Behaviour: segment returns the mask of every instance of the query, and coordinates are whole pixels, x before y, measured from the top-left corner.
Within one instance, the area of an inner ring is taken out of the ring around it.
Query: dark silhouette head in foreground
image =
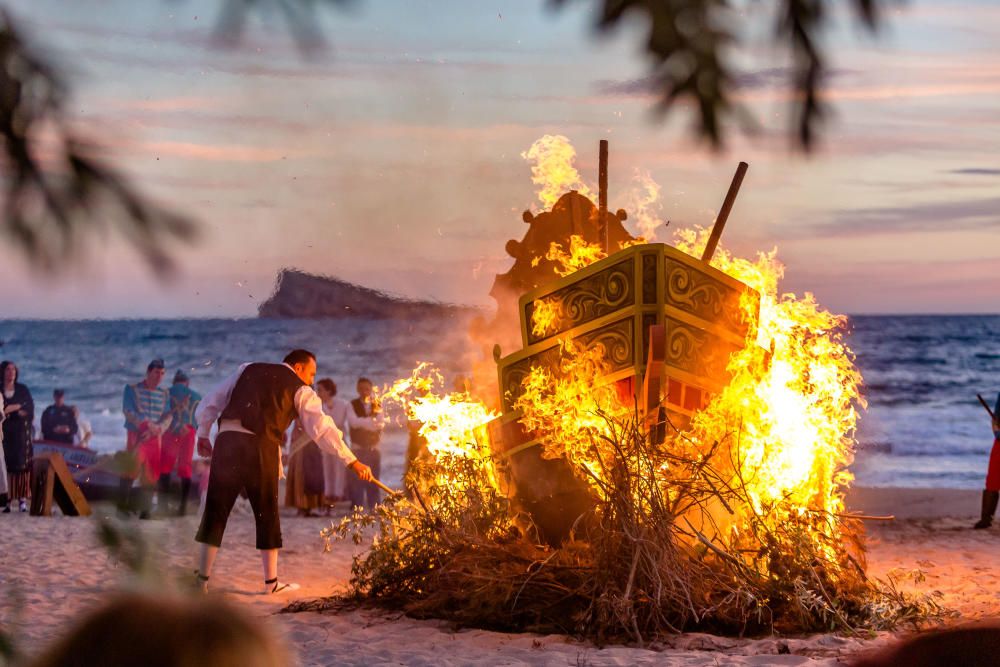
[[[852,667],[887,667],[891,666],[922,667],[986,667],[992,665],[1000,665],[1000,624],[994,623],[970,625],[918,634],[873,654],[865,656],[852,663]]]
[[[30,667],[71,667],[95,665],[106,667],[287,667],[292,663],[286,653],[255,620],[239,609],[222,601],[197,597],[182,598],[141,594],[125,594],[89,614],[74,630],[32,663]]]

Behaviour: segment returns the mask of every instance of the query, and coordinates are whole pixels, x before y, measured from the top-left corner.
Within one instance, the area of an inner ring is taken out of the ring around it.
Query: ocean
[[[457,318],[449,321],[325,320],[215,319],[60,321],[0,320],[0,358],[15,361],[36,402],[36,423],[56,387],[65,389],[67,402],[78,406],[94,428],[92,447],[106,453],[122,448],[124,439],[121,399],[124,384],[140,380],[150,359],[161,357],[167,362],[166,387],[179,367],[190,375],[192,388],[204,393],[247,360],[279,360],[291,348],[304,347],[318,354],[320,377],[332,377],[344,398],[353,398],[356,379],[363,375],[381,385],[406,376],[419,360],[435,363],[449,379],[468,372],[475,353],[466,340],[467,321]],[[851,316],[848,339],[865,380],[864,393],[869,407],[861,415],[857,436],[859,445],[852,468],[858,485],[872,486],[981,488],[992,438],[988,417],[975,396],[978,391],[993,405],[1000,387],[1000,316]],[[407,435],[401,425],[386,431],[383,462],[383,480],[399,484]]]

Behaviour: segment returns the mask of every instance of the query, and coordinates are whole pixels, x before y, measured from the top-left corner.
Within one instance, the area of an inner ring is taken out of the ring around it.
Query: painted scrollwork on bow
[[[635,357],[634,319],[629,317],[576,337],[575,342],[585,349],[600,348],[601,356],[607,365],[606,372],[610,374],[633,366]],[[532,367],[545,367],[554,371],[558,368],[561,357],[561,348],[558,344],[513,363],[501,369],[501,389],[504,411],[510,411],[523,390],[523,382]]]
[[[620,309],[633,303],[635,291],[632,258],[546,295],[535,302],[527,304],[525,313],[529,343],[533,344]],[[534,317],[535,305],[543,301],[546,309],[555,310],[554,314],[546,318],[548,324],[544,327],[535,326]]]
[[[598,346],[603,348],[602,357],[608,365],[608,372],[612,373],[632,366],[635,359],[635,350],[634,321],[631,317],[611,324],[584,335],[578,339],[586,349],[591,349]]]
[[[728,329],[742,336],[746,334],[748,326],[744,320],[740,304],[740,292],[733,288],[680,262],[667,258],[665,265],[665,278],[668,304],[706,320],[722,324]]]
[[[713,334],[670,318],[666,325],[667,334],[665,362],[667,366],[681,370],[701,378],[705,378],[716,384],[724,383],[728,377],[726,369],[731,353],[737,350],[736,346],[723,341]]]

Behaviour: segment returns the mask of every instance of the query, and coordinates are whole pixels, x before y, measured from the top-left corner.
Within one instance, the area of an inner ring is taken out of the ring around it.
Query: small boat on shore
[[[72,474],[97,464],[99,453],[90,448],[61,442],[46,440],[34,440],[33,445],[34,454],[49,453],[59,453]]]
[[[90,448],[60,442],[45,440],[35,440],[33,446],[35,455],[46,453],[57,453],[61,455],[75,481],[79,486],[88,501],[112,499],[117,497],[121,476],[119,472],[127,464],[122,460],[123,452],[112,454],[102,454]],[[197,489],[202,473],[200,467],[193,476],[193,485]],[[177,492],[179,487],[174,476],[172,480],[171,492]]]

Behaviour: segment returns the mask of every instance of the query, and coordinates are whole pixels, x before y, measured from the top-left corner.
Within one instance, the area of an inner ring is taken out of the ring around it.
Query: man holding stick
[[[282,545],[278,508],[278,481],[281,469],[280,449],[285,431],[296,418],[303,430],[322,450],[335,454],[363,481],[373,481],[371,469],[360,462],[343,441],[342,435],[330,417],[323,413],[321,400],[311,387],[316,371],[316,358],[310,351],[298,349],[287,354],[282,364],[252,363],[242,365],[235,374],[214,389],[203,401],[197,412],[199,455],[212,457],[204,514],[195,540],[202,544],[197,578],[202,590],[206,590],[212,567],[219,548],[229,515],[240,491],[245,490],[253,510],[256,523],[256,548],[261,551],[264,584],[262,594],[275,594],[297,589],[297,585],[279,583],[277,571],[278,551]],[[219,426],[214,455],[209,437],[212,424],[218,419]]]
[[[1000,393],[998,393],[996,406],[991,410],[988,404],[982,396],[977,394],[978,399],[991,418],[994,441],[990,456],[985,486],[982,497],[981,519],[972,527],[976,529],[985,529],[990,527],[1000,498]]]

